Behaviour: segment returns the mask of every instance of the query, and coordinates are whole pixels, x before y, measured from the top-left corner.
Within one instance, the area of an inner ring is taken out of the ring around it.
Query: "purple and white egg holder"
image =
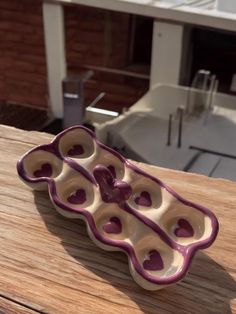
[[[189,268],[192,259],[197,250],[209,247],[214,241],[218,232],[218,222],[214,214],[208,209],[184,199],[157,178],[148,174],[131,163],[115,151],[99,142],[91,131],[81,126],[75,126],[60,133],[50,144],[38,146],[25,154],[17,163],[18,174],[25,183],[36,190],[44,190],[48,189],[51,200],[57,211],[68,218],[82,218],[86,223],[89,236],[101,248],[112,251],[120,250],[127,254],[131,273],[135,281],[144,288],[150,290],[156,290],[177,282],[183,279]]]

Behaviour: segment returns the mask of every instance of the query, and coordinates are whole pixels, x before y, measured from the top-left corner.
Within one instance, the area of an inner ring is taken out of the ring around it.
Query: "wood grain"
[[[126,256],[122,253],[116,252],[105,252],[94,245],[88,237],[84,224],[80,221],[66,219],[57,214],[50,201],[46,192],[34,192],[22,183],[17,176],[15,165],[20,156],[35,145],[49,142],[52,137],[48,134],[21,131],[13,128],[0,126],[0,280],[0,313],[54,313],[59,314],[72,313],[113,313],[120,314],[125,312],[134,313],[151,313],[155,314],[184,313],[204,314],[213,313],[223,314],[236,313],[236,264],[235,260],[236,244],[236,184],[230,181],[213,179],[202,176],[158,168],[141,164],[139,166],[163,180],[183,196],[191,200],[211,208],[218,218],[220,223],[220,233],[212,247],[197,254],[191,266],[188,276],[180,283],[163,290],[155,292],[145,291],[134,283],[129,273]]]
[[[6,297],[1,297],[0,295],[0,314],[6,313],[9,314],[35,314],[40,313],[42,312],[35,311],[30,308],[26,305],[22,305],[22,304],[15,302],[17,301],[12,301]]]

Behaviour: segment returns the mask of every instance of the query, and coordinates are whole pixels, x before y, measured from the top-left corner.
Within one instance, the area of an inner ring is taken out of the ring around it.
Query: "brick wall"
[[[6,101],[45,107],[47,104],[47,90],[46,67],[45,52],[43,32],[42,12],[41,1],[25,0],[0,0],[0,101]]]
[[[68,73],[74,75],[85,68],[102,67],[102,70],[95,70],[95,74],[90,81],[86,83],[85,94],[86,103],[88,104],[101,92],[105,92],[106,96],[100,101],[99,106],[100,107],[121,112],[123,107],[129,107],[147,91],[149,82],[146,80],[130,77],[115,73],[106,73],[103,68],[124,69],[127,64],[130,16],[127,14],[92,8],[81,6],[69,6],[65,8],[66,49]]]
[[[0,0],[0,101],[4,101],[28,104],[35,106],[46,107],[48,98],[45,51],[43,31],[42,10],[42,0]],[[81,6],[69,6],[65,8],[66,51],[68,74],[76,74],[83,68],[87,66],[95,66],[121,69],[126,67],[128,48],[129,15]],[[121,111],[122,107],[127,107],[134,103],[148,88],[148,81],[129,77],[118,74],[95,71],[95,76],[86,84],[86,102],[88,103],[102,91],[106,91],[106,96],[100,105],[105,108]]]
[[[69,6],[64,9],[65,15],[66,45],[67,58],[69,69],[80,64],[86,64],[107,67],[114,67],[119,68],[125,66],[128,46],[129,19],[129,15],[100,9],[95,9],[83,6]]]

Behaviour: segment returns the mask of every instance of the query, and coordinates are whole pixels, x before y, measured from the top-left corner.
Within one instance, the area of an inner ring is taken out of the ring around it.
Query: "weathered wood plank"
[[[0,314],[32,314],[43,313],[31,309],[21,304],[19,304],[8,299],[4,297],[0,296]]]
[[[50,142],[50,140],[54,137],[51,135],[46,133],[33,131],[29,131],[19,130],[19,129],[7,126],[1,126],[0,124],[0,138],[4,138],[9,140],[10,141],[15,142],[20,141],[18,142],[28,143],[32,143],[38,145],[43,144],[46,142]]]
[[[229,181],[212,179],[202,176],[163,169],[144,165],[139,165],[164,181],[185,197],[191,200],[202,204],[212,209],[218,217],[220,224],[220,233],[214,245],[210,248],[197,255],[190,269],[189,275],[179,284],[158,292],[148,292],[137,286],[130,277],[126,256],[118,252],[105,252],[94,245],[88,237],[84,224],[80,221],[66,219],[57,214],[50,202],[46,192],[34,192],[22,183],[17,176],[15,165],[17,160],[23,153],[36,144],[49,142],[52,137],[47,135],[35,132],[26,132],[0,126],[0,282],[0,294],[10,296],[11,300],[15,300],[23,304],[27,304],[37,311],[45,313],[114,313],[118,314],[127,311],[131,313],[161,313],[165,314],[174,313],[216,313],[220,314],[231,313],[236,313],[236,265],[235,260],[236,242],[236,233],[234,223],[236,219],[236,184]],[[9,313],[15,313],[14,305],[9,302]]]

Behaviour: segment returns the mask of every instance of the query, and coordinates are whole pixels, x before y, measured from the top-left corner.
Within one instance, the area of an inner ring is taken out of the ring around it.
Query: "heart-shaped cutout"
[[[193,237],[194,233],[194,230],[190,223],[185,219],[179,219],[177,223],[177,227],[176,227],[174,232],[177,237],[181,237],[185,238],[189,237]]]
[[[157,250],[153,250],[148,253],[149,256],[150,257],[143,262],[143,266],[145,270],[154,271],[159,271],[163,269],[164,268],[164,264],[162,258],[160,254]]]
[[[118,204],[122,203],[127,200],[128,200],[132,193],[132,189],[129,184],[124,181],[118,180],[114,178],[111,172],[108,168],[103,165],[98,165],[94,168],[93,173],[95,178],[99,186],[101,195],[103,201],[107,203],[118,203]]]
[[[78,189],[75,193],[71,194],[67,199],[68,202],[72,204],[75,204],[76,205],[85,203],[86,199],[86,193],[84,189]]]
[[[113,217],[111,218],[110,218],[109,222],[106,223],[103,227],[103,229],[106,233],[111,234],[120,234],[122,231],[122,225],[120,219],[117,217]]]
[[[141,192],[140,196],[137,196],[134,201],[135,201],[136,204],[141,206],[150,207],[152,206],[152,202],[150,194],[146,191],[142,191],[144,192]]]
[[[35,171],[34,171],[33,175],[38,178],[39,177],[51,177],[53,172],[52,170],[52,166],[48,163],[44,163],[46,164],[41,165],[41,168]]]
[[[68,150],[67,155],[70,156],[78,156],[84,154],[84,149],[82,145],[78,144],[76,145],[75,145],[71,148]]]

